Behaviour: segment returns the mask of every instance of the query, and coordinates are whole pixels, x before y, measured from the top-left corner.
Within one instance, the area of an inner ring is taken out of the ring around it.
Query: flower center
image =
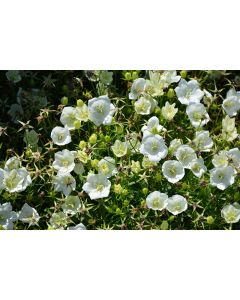
[[[152,202],[152,206],[155,208],[157,208],[159,205],[159,198],[154,198]]]
[[[103,188],[104,190],[104,185],[100,184],[98,184],[96,188],[96,189],[98,192],[102,192]]]

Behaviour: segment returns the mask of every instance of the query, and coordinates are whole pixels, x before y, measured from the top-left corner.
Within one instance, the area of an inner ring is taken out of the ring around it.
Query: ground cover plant
[[[11,71],[0,71],[0,229],[9,229],[186,229],[240,229],[240,152],[239,148],[240,72],[234,71],[54,71]]]

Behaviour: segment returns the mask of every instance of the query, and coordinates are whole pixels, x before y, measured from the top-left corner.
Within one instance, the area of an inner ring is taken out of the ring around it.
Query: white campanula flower
[[[181,79],[178,85],[175,89],[175,91],[179,101],[183,104],[188,105],[192,103],[199,103],[202,98],[203,98],[204,94],[204,93],[199,87],[199,85],[197,81],[196,80],[192,80],[187,82],[185,79]]]
[[[3,229],[8,230],[12,230],[13,228],[13,221],[14,223],[17,219],[17,213],[13,211],[12,210],[12,205],[9,203],[3,203],[5,204],[0,204],[0,227],[1,225]]]
[[[207,152],[211,151],[210,150],[213,146],[213,141],[209,134],[209,131],[198,131],[197,133],[196,131],[195,139],[193,141],[195,145],[199,151]]]
[[[201,127],[208,123],[208,122],[210,119],[205,107],[204,106],[203,104],[199,103],[191,103],[193,104],[189,104],[186,109],[186,112],[191,123],[194,127]]]
[[[115,156],[120,157],[125,156],[127,154],[128,146],[127,142],[122,142],[118,140],[117,139],[112,147],[111,145],[111,148]]]
[[[99,77],[100,82],[107,85],[111,84],[111,83],[113,79],[113,72],[105,71],[101,71]]]
[[[176,70],[168,70],[170,71],[165,71],[161,74],[160,79],[160,83],[163,88],[167,88],[171,83],[176,83],[180,80],[181,76],[177,75],[177,74]]]
[[[55,212],[57,213],[53,213],[49,221],[49,222],[51,226],[51,228],[56,229],[64,229],[64,227],[66,227],[68,222],[66,214],[62,212]]]
[[[229,166],[225,167],[220,167],[210,170],[210,181],[211,185],[216,186],[218,189],[223,190],[224,190],[229,186],[233,184],[235,180],[234,176],[236,172],[233,167]]]
[[[75,162],[75,165],[73,171],[78,175],[83,174],[85,170],[84,167],[83,163],[80,161],[79,162]]]
[[[207,170],[206,166],[204,164],[204,160],[200,157],[201,158],[194,159],[190,164],[190,168],[191,170],[195,176],[200,178]]]
[[[39,221],[40,218],[38,212],[33,208],[26,203],[25,203],[22,207],[20,212],[19,213],[18,219],[24,223],[28,223],[30,227],[32,225],[37,225]]]
[[[238,203],[234,203],[234,204],[225,205],[221,211],[221,214],[224,219],[225,219],[226,223],[235,223],[239,222],[240,218],[240,205]]]
[[[63,108],[60,118],[61,123],[67,128],[70,130],[76,129],[74,124],[76,120],[77,120],[76,115],[77,112],[75,107],[67,106]]]
[[[228,165],[228,152],[224,150],[221,151],[217,154],[214,155],[212,160],[213,166],[217,168],[222,167],[227,167]]]
[[[89,117],[88,105],[87,107],[87,105],[83,103],[81,106],[77,106],[76,109],[76,118],[77,120],[85,122],[88,121]]]
[[[145,95],[141,97],[140,96],[139,100],[138,100],[134,103],[134,107],[137,114],[146,115],[147,115],[153,112],[157,105],[157,101],[150,96],[149,95]]]
[[[176,157],[181,164],[182,164],[184,168],[190,169],[191,162],[196,159],[197,159],[197,156],[195,152],[190,146],[186,145],[182,145],[177,149],[176,153]]]
[[[235,126],[235,118],[231,118],[227,115],[222,121],[222,136],[224,140],[228,141],[232,141],[238,137],[237,128]]]
[[[113,158],[109,157],[105,157],[99,161],[98,164],[98,170],[99,174],[101,174],[107,177],[108,178],[116,174],[117,172],[116,166],[115,164],[115,160]]]
[[[64,202],[61,207],[62,207],[64,213],[68,214],[73,215],[79,212],[81,205],[80,200],[78,196],[77,196],[70,195],[65,198]]]
[[[231,164],[232,164],[232,166],[238,169],[239,167],[240,169],[240,150],[237,148],[232,148],[234,149],[230,149],[227,153],[229,159]]]
[[[55,159],[53,163],[53,168],[58,171],[58,175],[69,173],[74,170],[75,164],[74,160],[75,156],[73,152],[66,149],[64,149],[64,150],[56,152],[55,155]]]
[[[203,89],[204,95],[203,99],[203,103],[209,107],[213,101],[213,97],[207,90]]]
[[[179,181],[184,177],[185,173],[184,167],[183,166],[179,161],[175,160],[168,160],[163,163],[162,168],[163,175],[169,182],[174,183],[178,182]]]
[[[63,192],[64,195],[67,196],[73,191],[76,189],[76,182],[74,178],[71,174],[63,174],[59,175],[59,174],[53,178],[53,182],[55,191],[59,192]]]
[[[146,80],[143,78],[139,78],[135,80],[134,79],[132,86],[131,85],[131,90],[129,94],[129,99],[134,99],[134,100],[138,98],[145,90],[146,86]]]
[[[227,92],[226,98],[223,102],[222,106],[224,110],[230,117],[235,116],[240,108],[240,92],[235,92],[237,91],[233,88]]]
[[[11,193],[16,192],[20,192],[25,190],[32,182],[31,178],[26,168],[22,167],[23,168],[15,169],[8,171],[4,170],[2,174],[1,172],[0,178],[3,175],[2,185],[7,191]],[[1,186],[1,182],[0,184]]]
[[[161,131],[165,132],[166,130],[163,126],[159,124],[159,120],[155,115],[148,120],[147,125],[144,125],[141,130],[143,132],[143,136],[145,137],[149,135],[152,135],[160,133]]]
[[[15,156],[13,157],[12,157],[6,161],[4,169],[7,171],[11,171],[11,170],[20,168],[21,164],[19,159]]]
[[[94,98],[88,101],[89,118],[96,126],[100,126],[101,124],[105,124],[107,125],[111,123],[113,114],[115,110],[115,106],[111,103],[109,98],[105,95],[106,96],[101,96],[97,98]]]
[[[170,121],[173,119],[178,110],[178,108],[175,108],[176,103],[171,104],[167,101],[165,104],[165,106],[161,109],[163,117],[167,120]]]
[[[80,223],[80,224],[75,225],[77,226],[71,226],[66,229],[68,230],[86,230],[86,228],[84,224]]]
[[[143,137],[141,145],[139,150],[141,151],[139,152],[148,157],[148,159],[152,162],[158,162],[162,159],[166,157],[168,152],[168,149],[164,142],[163,138],[159,135],[155,134],[157,135],[148,135],[144,137]]]
[[[182,145],[182,141],[179,139],[175,139],[171,141],[169,147],[169,153],[172,155],[176,155],[176,152],[178,148]]]
[[[161,73],[158,71],[149,71],[149,77],[150,79],[146,81],[146,86],[145,91],[152,96],[155,97],[163,95],[163,82],[161,82]]]
[[[173,196],[168,198],[168,203],[166,208],[168,211],[174,215],[178,215],[178,214],[183,212],[187,210],[188,204],[186,198],[180,195],[173,195]]]
[[[91,199],[96,199],[108,197],[108,196],[110,192],[111,183],[107,178],[107,177],[101,174],[89,174],[87,178],[87,182],[83,185],[83,190],[88,194]]]
[[[146,199],[146,203],[147,207],[152,209],[155,210],[160,210],[160,211],[167,207],[168,199],[168,195],[164,193],[160,193],[159,191],[154,191],[148,195]]]
[[[55,126],[57,127],[54,127],[51,133],[51,137],[53,141],[53,143],[60,146],[68,144],[71,142],[71,137],[69,129],[65,127]]]

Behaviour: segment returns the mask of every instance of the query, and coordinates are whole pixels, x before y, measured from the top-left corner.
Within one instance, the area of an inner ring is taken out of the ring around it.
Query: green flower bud
[[[129,201],[128,200],[124,200],[123,202],[123,206],[126,207],[129,205]]]
[[[122,187],[120,184],[114,184],[114,193],[118,194],[122,194],[124,189]]]
[[[134,80],[138,78],[138,72],[134,71],[132,74],[132,79]]]
[[[162,230],[168,230],[169,225],[168,227],[168,220],[167,222],[166,220],[162,222],[160,228]]]
[[[123,133],[124,130],[122,126],[116,126],[116,133],[119,134]]]
[[[212,216],[208,216],[206,219],[207,223],[210,225],[212,225],[214,222],[215,221],[213,217]]]
[[[119,208],[116,209],[116,214],[120,214],[118,215],[122,214],[122,210]]]
[[[175,215],[174,217],[173,215],[169,217],[168,220],[170,222],[171,222],[175,219]]]
[[[187,76],[187,71],[183,70],[180,72],[181,77],[185,79]]]
[[[89,143],[91,144],[95,144],[97,141],[97,135],[96,134],[92,134],[89,138]]]
[[[80,129],[81,125],[81,121],[77,120],[75,122],[74,120],[74,125],[75,129]]]
[[[156,182],[160,182],[162,179],[162,175],[161,174],[157,174],[155,177]]]
[[[149,191],[148,188],[143,188],[142,191],[144,195],[147,195]]]
[[[159,115],[161,113],[161,109],[158,107],[156,107],[154,111],[155,114]]]
[[[130,81],[131,80],[131,76],[130,72],[126,72],[124,76],[127,81]]]
[[[65,96],[61,98],[61,102],[63,105],[67,105],[68,103],[68,97]]]
[[[77,107],[82,107],[84,104],[84,102],[80,99],[78,99],[77,102]]]
[[[79,144],[79,148],[82,149],[86,148],[87,144],[85,141],[81,140]]]
[[[167,97],[169,98],[173,98],[175,96],[175,92],[174,91],[172,88],[170,88],[167,93]]]
[[[91,165],[95,170],[98,166],[98,164],[99,160],[95,159],[93,160],[91,160]]]
[[[105,135],[105,140],[108,144],[111,140],[111,137],[107,135],[106,137]]]

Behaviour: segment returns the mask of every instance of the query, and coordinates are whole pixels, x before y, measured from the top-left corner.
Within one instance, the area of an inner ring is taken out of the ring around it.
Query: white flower
[[[223,150],[224,151],[221,151],[217,154],[214,155],[212,161],[213,164],[216,168],[221,167],[227,167],[228,165],[228,152]]]
[[[146,199],[146,203],[147,207],[152,209],[155,210],[160,210],[160,211],[167,207],[168,199],[168,195],[164,193],[160,193],[159,191],[154,191],[148,195]]]
[[[14,169],[18,169],[19,168],[21,164],[20,165],[20,160],[15,156],[13,157],[12,157],[6,161],[5,166],[5,168],[4,168],[6,171],[10,171]]]
[[[71,174],[63,174],[59,175],[58,173],[58,175],[54,177],[53,182],[55,190],[55,191],[59,192],[63,192],[65,196],[68,196],[71,192],[75,190],[76,186],[76,182],[74,178]]]
[[[228,141],[232,141],[238,137],[237,128],[236,130],[235,123],[235,118],[231,118],[227,115],[222,121],[222,136],[224,140]]]
[[[176,155],[176,152],[178,148],[182,145],[182,141],[179,139],[175,139],[171,141],[169,147],[169,153],[172,155]]]
[[[127,142],[122,142],[118,140],[117,139],[112,147],[111,145],[111,148],[115,156],[120,157],[125,156],[127,154],[128,146]]]
[[[84,172],[84,167],[82,162],[75,162],[75,166],[73,170],[77,175],[83,174]]]
[[[75,226],[68,227],[67,230],[86,230],[86,227],[81,223],[79,224],[78,224]]]
[[[236,168],[240,168],[240,150],[237,148],[232,148],[234,149],[230,149],[227,153],[228,156],[232,165]]]
[[[26,202],[22,207],[18,217],[18,219],[24,223],[29,223],[30,227],[32,225],[37,225],[40,218],[38,213],[35,208],[30,207]]]
[[[84,122],[88,121],[89,117],[88,105],[87,107],[87,105],[83,103],[81,106],[76,107],[76,119],[80,121],[84,121]]]
[[[148,120],[147,125],[144,125],[141,130],[143,133],[143,137],[145,137],[149,135],[152,135],[160,133],[161,131],[165,132],[166,130],[163,126],[159,124],[159,120],[155,115]]]
[[[208,123],[208,122],[210,119],[205,107],[204,106],[203,104],[199,103],[191,103],[193,104],[189,104],[186,109],[186,112],[190,120],[191,124],[195,127],[201,127]]]
[[[150,80],[148,80],[146,81],[146,85],[145,92],[146,92],[152,96],[155,97],[163,95],[163,87],[164,83],[162,82],[161,81],[161,73],[158,71],[149,71],[149,74]]]
[[[176,103],[170,104],[168,101],[166,102],[164,107],[162,107],[162,114],[165,119],[169,121],[171,121],[174,117],[178,110],[178,108],[175,108]]]
[[[206,152],[210,151],[210,147],[211,149],[213,146],[213,141],[209,135],[209,131],[198,131],[197,133],[196,131],[195,139],[193,141],[198,150]]]
[[[221,214],[224,219],[225,219],[226,223],[237,223],[240,219],[240,205],[238,203],[234,203],[234,204],[225,205],[221,211]]]
[[[203,89],[204,95],[203,101],[205,105],[207,105],[209,107],[213,101],[213,97],[207,90]]]
[[[181,79],[178,85],[175,89],[178,99],[182,104],[188,105],[192,103],[199,103],[203,96],[204,96],[204,92],[201,90],[200,90],[198,82],[196,80],[192,80],[187,82],[185,79]]]
[[[64,145],[69,144],[71,141],[71,136],[68,128],[64,127],[57,126],[52,130],[51,135],[51,137],[53,141],[53,143],[61,146]]]
[[[68,106],[63,108],[60,118],[61,123],[67,128],[70,130],[76,129],[74,124],[76,120],[77,120],[76,115],[77,112],[75,107]]]
[[[89,174],[87,178],[87,182],[83,185],[83,190],[88,194],[91,199],[96,199],[108,197],[108,196],[110,192],[111,183],[107,178],[107,177],[101,174]]]
[[[73,215],[79,212],[81,205],[80,200],[78,196],[77,196],[70,195],[65,198],[64,202],[61,207],[62,207],[64,213],[67,214]]]
[[[157,135],[149,135],[145,137],[143,137],[141,145],[139,150],[141,151],[139,152],[148,157],[148,159],[152,162],[158,162],[162,159],[165,158],[168,152],[168,149],[164,142],[163,138],[160,136],[156,134]]]
[[[129,94],[129,99],[134,99],[134,100],[138,98],[144,91],[146,87],[146,80],[142,78],[137,78],[139,79],[134,80],[132,86],[131,85],[131,90]]]
[[[62,229],[67,226],[68,221],[67,220],[67,216],[62,212],[55,212],[57,213],[53,213],[49,221],[50,224],[52,228],[57,229]]]
[[[194,175],[200,178],[207,170],[206,166],[204,164],[204,160],[200,157],[201,158],[194,159],[190,164],[190,168]]]
[[[168,203],[166,208],[168,211],[174,215],[176,215],[183,212],[187,210],[188,204],[186,198],[180,195],[173,195],[172,197],[168,198]]]
[[[197,159],[196,153],[195,152],[190,146],[186,145],[182,145],[177,149],[176,153],[176,157],[181,164],[182,164],[184,168],[190,169],[191,162],[196,159]]]
[[[53,168],[58,171],[58,175],[69,173],[74,170],[75,164],[74,160],[75,156],[73,152],[66,149],[59,151],[56,153],[55,154],[55,159],[53,163]]]
[[[210,183],[214,186],[221,190],[224,190],[229,186],[233,184],[235,179],[234,176],[236,171],[230,166],[226,166],[228,167],[221,167],[210,170]]]
[[[115,110],[115,109],[114,105],[112,105],[108,96],[101,96],[97,98],[94,98],[88,101],[89,118],[96,126],[100,126],[102,124],[110,124],[112,119],[112,116]]]
[[[99,76],[99,80],[104,84],[108,85],[111,84],[111,83],[113,79],[112,76],[113,78],[113,72],[105,71],[101,71]]]
[[[161,84],[163,88],[167,88],[171,83],[175,83],[179,81],[181,77],[182,76],[177,75],[177,72],[175,70],[172,70],[168,71],[164,71],[161,75],[160,80],[160,84]]]
[[[113,158],[109,157],[105,157],[99,161],[98,164],[98,170],[99,174],[101,174],[107,177],[108,178],[116,174],[117,172],[115,164],[115,160]]]
[[[231,88],[227,93],[226,98],[223,102],[222,106],[224,110],[230,117],[235,116],[240,108],[240,92],[236,92],[234,88]]]
[[[14,223],[17,219],[17,215],[16,212],[12,211],[12,205],[9,203],[5,203],[1,205],[0,206],[0,225],[4,228],[2,229],[8,230],[12,230],[13,228],[13,221]]]
[[[141,97],[134,103],[135,110],[137,114],[146,115],[147,115],[153,112],[157,105],[157,101],[150,96],[146,95]]]
[[[176,160],[168,160],[163,163],[162,168],[163,175],[169,182],[174,183],[178,182],[179,181],[184,177],[185,173],[185,172],[184,168],[182,164]]]
[[[15,192],[19,192],[23,191],[32,183],[31,178],[26,168],[21,167],[23,168],[15,169],[8,171],[4,170],[3,175],[4,176],[3,179],[2,184],[5,189],[9,192],[11,193]]]

